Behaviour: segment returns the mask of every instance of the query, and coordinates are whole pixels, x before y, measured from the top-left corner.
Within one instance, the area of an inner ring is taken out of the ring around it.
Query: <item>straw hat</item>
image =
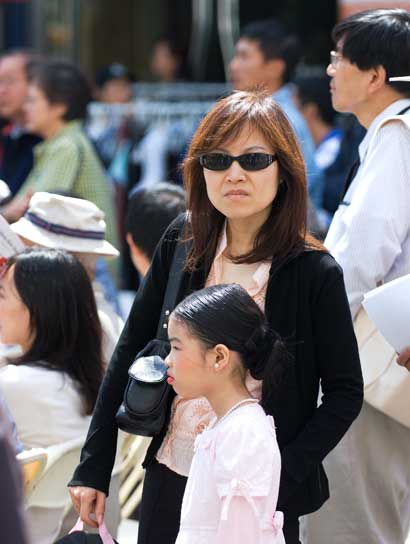
[[[94,254],[106,257],[118,257],[119,253],[105,238],[106,224],[104,220],[104,213],[93,203],[89,201],[45,192],[36,192],[31,199],[29,208],[25,215],[18,221],[11,225],[12,230],[20,236],[34,243],[45,247],[62,249],[71,252]]]

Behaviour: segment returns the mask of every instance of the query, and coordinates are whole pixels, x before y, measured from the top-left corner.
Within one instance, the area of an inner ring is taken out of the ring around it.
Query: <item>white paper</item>
[[[12,231],[9,225],[5,219],[0,215],[0,257],[4,257],[8,258],[24,250],[26,248],[18,236]]]
[[[370,318],[380,332],[391,346],[398,352],[402,351],[406,347],[410,347],[410,274],[385,284],[367,293],[364,298],[363,305]]]

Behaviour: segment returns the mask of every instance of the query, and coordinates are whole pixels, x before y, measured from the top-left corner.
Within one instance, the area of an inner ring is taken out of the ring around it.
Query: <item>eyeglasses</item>
[[[342,55],[339,53],[335,51],[330,51],[330,64],[334,70],[335,69],[338,67],[338,66],[342,58]]]
[[[248,153],[237,156],[233,156],[221,153],[210,153],[200,156],[199,161],[201,166],[209,170],[218,171],[227,170],[231,165],[236,160],[245,171],[258,171],[266,168],[278,159],[276,155],[261,153]]]

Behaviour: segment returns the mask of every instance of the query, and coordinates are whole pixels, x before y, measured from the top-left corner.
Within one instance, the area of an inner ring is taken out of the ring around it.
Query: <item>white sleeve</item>
[[[20,427],[26,421],[36,416],[32,414],[31,418],[27,418],[27,403],[32,394],[32,389],[24,378],[24,370],[15,365],[9,364],[0,370],[0,391],[17,427],[17,432],[20,433]]]
[[[240,518],[245,519],[255,535],[255,530],[261,531],[267,523],[272,528],[279,487],[281,460],[273,425],[252,426],[252,422],[247,421],[239,425],[240,420],[236,420],[226,433],[219,438],[215,452],[215,463],[214,468],[218,495],[221,499],[221,515],[217,543],[227,539],[232,542],[237,541],[232,539],[237,525],[234,521]],[[271,517],[267,522],[264,518],[266,511],[267,500],[271,506]],[[237,540],[241,543],[247,540]]]
[[[215,544],[225,544],[229,543],[242,544],[248,544],[254,542],[259,542],[262,535],[260,520],[253,510],[245,498],[241,496],[234,496],[231,501],[227,518],[220,521],[216,537]],[[262,497],[254,497],[253,499],[256,509],[262,509]],[[283,524],[282,518],[280,518],[278,526],[278,542],[281,542],[280,537]],[[280,513],[277,512],[274,517],[280,517]]]
[[[219,435],[215,453],[216,458],[214,468],[218,493],[220,497],[243,495],[241,488],[246,491],[252,496],[265,496],[269,493],[275,469],[280,475],[281,460],[274,429],[270,430],[264,429],[265,433],[261,434],[259,425],[252,426],[248,420],[243,422],[238,418],[230,424],[224,433]]]
[[[374,288],[383,281],[402,251],[402,243],[409,234],[410,224],[410,130],[401,120],[387,123],[379,129],[358,174],[358,184],[353,193],[350,204],[346,206],[341,205],[336,213],[325,243],[337,261],[342,267],[352,315],[354,318],[359,309],[365,293]]]

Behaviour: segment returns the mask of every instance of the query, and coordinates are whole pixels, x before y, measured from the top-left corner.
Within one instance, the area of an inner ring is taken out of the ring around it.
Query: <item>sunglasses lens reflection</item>
[[[206,168],[210,170],[220,171],[228,169],[234,160],[228,155],[219,153],[212,153],[208,154],[202,156],[200,160],[201,165]]]
[[[269,155],[261,153],[253,153],[249,154],[243,155],[239,161],[241,165],[245,170],[254,171],[266,168],[272,162]]]
[[[244,154],[236,158],[222,153],[209,153],[211,154],[206,154],[200,157],[200,163],[204,168],[215,171],[222,171],[229,168],[234,160],[237,160],[243,169],[249,171],[255,171],[267,168],[277,157],[264,153],[252,153]]]

